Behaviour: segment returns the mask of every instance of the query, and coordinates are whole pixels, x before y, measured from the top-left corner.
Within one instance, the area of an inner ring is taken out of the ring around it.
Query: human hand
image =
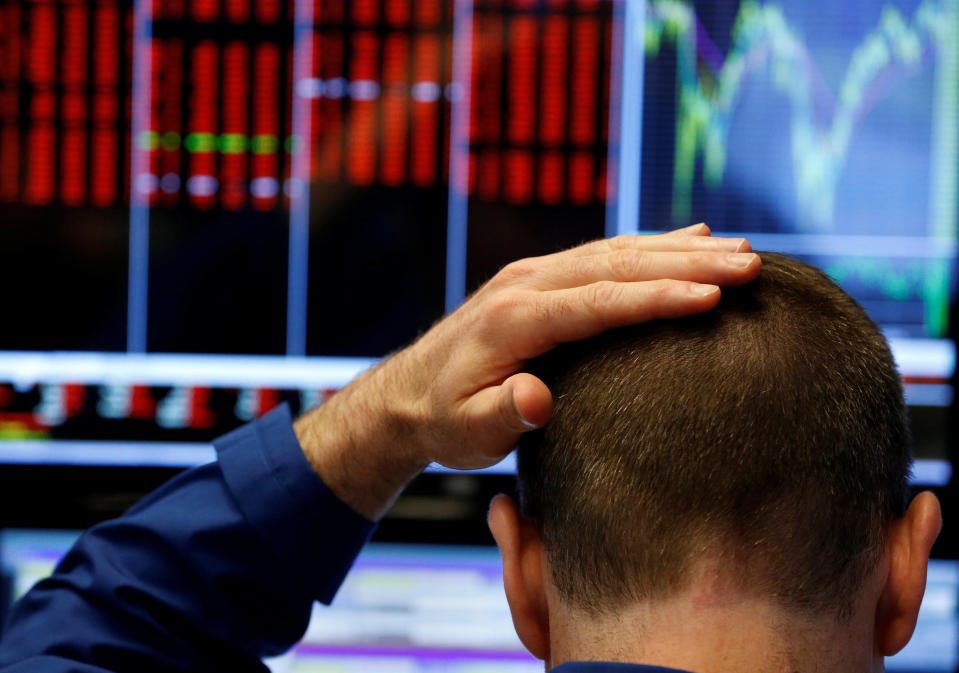
[[[720,300],[720,286],[740,285],[755,278],[762,264],[744,239],[713,238],[705,224],[654,236],[629,236],[595,241],[563,252],[511,263],[413,344],[362,376],[315,411],[297,422],[296,429],[308,458],[330,488],[363,515],[377,518],[408,480],[432,460],[453,468],[471,469],[492,465],[510,452],[523,432],[546,424],[552,407],[551,394],[543,382],[522,370],[524,363],[561,343],[588,338],[612,328],[663,318],[676,318],[709,310]]]

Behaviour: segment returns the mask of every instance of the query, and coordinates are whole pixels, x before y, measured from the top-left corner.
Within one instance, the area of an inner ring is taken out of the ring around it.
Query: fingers
[[[711,237],[707,225],[693,225],[693,227],[664,234],[646,235],[625,235],[593,241],[557,254],[573,256],[588,255],[624,250],[679,251],[686,250],[745,252],[752,251],[749,242],[743,238]]]
[[[580,287],[536,293],[530,301],[515,304],[512,325],[527,325],[528,349],[522,356],[528,358],[536,357],[559,343],[574,341],[588,338],[610,329],[657,319],[682,317],[706,311],[714,307],[720,299],[720,289],[717,285],[674,280],[656,280],[652,281],[622,283],[603,281]]]
[[[732,285],[748,282],[758,274],[759,261],[753,257],[731,256],[727,253],[751,253],[751,247],[747,239],[712,237],[706,224],[699,224],[666,234],[621,236],[594,241],[571,249],[548,255],[518,260],[507,265],[484,287],[484,291],[520,286],[542,289],[558,289],[605,280],[638,281],[666,278]]]
[[[628,249],[622,249],[607,253],[553,260],[552,264],[538,267],[538,273],[529,275],[530,284],[539,289],[545,290],[569,288],[607,280],[622,282],[635,282],[659,279],[683,280],[725,286],[740,285],[750,281],[758,274],[761,264],[760,257],[756,253],[724,252],[668,252]]]
[[[667,233],[674,235],[711,236],[711,229],[703,222],[701,222],[682,228]]]

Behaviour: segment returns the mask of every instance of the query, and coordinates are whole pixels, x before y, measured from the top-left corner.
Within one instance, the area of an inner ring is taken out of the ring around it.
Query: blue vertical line
[[[150,147],[148,143],[151,106],[152,52],[150,41],[152,37],[152,0],[136,0],[134,7],[132,85],[130,210],[130,229],[126,348],[129,353],[145,353],[147,348],[148,277],[149,271],[149,200],[148,181]]]
[[[309,145],[311,121],[310,110],[312,95],[309,87],[303,85],[312,75],[311,71],[313,59],[313,4],[311,0],[295,2],[294,25],[294,63],[293,67],[291,173],[289,188],[290,203],[288,273],[288,294],[286,340],[286,355],[291,356],[302,356],[306,354],[308,298],[307,289],[309,266],[310,154],[313,150]]]
[[[634,233],[640,230],[640,199],[643,85],[644,79],[644,44],[646,0],[614,0],[614,24],[611,60],[609,135],[606,228],[606,236]]]
[[[473,0],[454,0],[452,81],[449,90],[451,105],[448,213],[445,308],[447,312],[452,311],[464,301],[466,290],[469,160],[473,18]]]

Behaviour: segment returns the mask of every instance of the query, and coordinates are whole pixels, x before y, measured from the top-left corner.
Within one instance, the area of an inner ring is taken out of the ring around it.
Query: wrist
[[[416,421],[416,397],[402,390],[409,381],[394,358],[365,373],[320,406],[295,421],[294,430],[306,456],[314,470],[332,492],[358,513],[371,520],[379,520],[407,484],[430,463],[415,435]]]

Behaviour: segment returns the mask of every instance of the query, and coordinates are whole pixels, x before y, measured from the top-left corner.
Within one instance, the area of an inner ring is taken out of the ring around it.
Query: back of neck
[[[630,606],[613,614],[598,616],[572,611],[554,604],[550,606],[550,666],[570,661],[610,661],[655,665],[699,673],[866,673],[875,667],[871,633],[855,619],[839,622],[833,616],[816,619],[791,614],[762,600],[703,593],[689,595],[685,593],[674,597]]]

